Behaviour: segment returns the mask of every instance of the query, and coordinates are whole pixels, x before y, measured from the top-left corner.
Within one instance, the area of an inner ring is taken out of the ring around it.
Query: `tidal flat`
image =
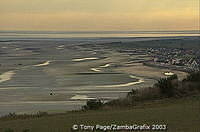
[[[99,38],[95,39],[44,39],[37,39],[0,41],[0,115],[4,115],[13,112],[20,114],[25,113],[32,113],[40,111],[46,111],[50,113],[61,112],[80,109],[88,99],[98,98],[107,101],[113,99],[124,97],[131,89],[136,89],[152,86],[160,77],[164,77],[163,73],[169,71],[169,69],[154,68],[152,67],[144,66],[142,62],[151,60],[152,58],[145,53],[133,54],[119,52],[118,48],[116,48],[119,43],[135,41],[140,41],[147,42],[150,40],[159,40],[164,38],[132,38],[119,39],[108,39]],[[185,77],[187,73],[180,71],[173,70],[173,73],[175,73],[181,78]],[[116,46],[112,46],[116,42]]]

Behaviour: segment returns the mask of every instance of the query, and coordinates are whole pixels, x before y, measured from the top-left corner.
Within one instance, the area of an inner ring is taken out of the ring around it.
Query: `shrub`
[[[186,79],[182,80],[185,81],[198,82],[200,82],[200,72],[194,72],[190,74],[189,74]]]
[[[173,75],[173,76],[166,78],[162,78],[159,80],[158,81],[155,85],[156,86],[160,89],[161,94],[168,97],[173,97],[175,95],[176,89],[178,86],[178,79],[177,75]]]
[[[103,102],[99,99],[91,99],[93,100],[88,100],[85,106],[83,106],[83,109],[86,110],[96,110],[103,106]]]
[[[200,91],[200,71],[198,72],[194,72],[188,75],[187,78],[183,80],[183,82],[184,84],[189,83],[191,86],[192,90],[196,90]]]
[[[17,116],[16,113],[9,113],[8,116],[11,117],[16,117]]]
[[[132,98],[123,98],[119,99],[115,99],[110,101],[106,103],[105,102],[105,106],[119,107],[119,108],[124,107],[132,106],[134,101]]]
[[[127,98],[133,98],[135,95],[136,97],[136,95],[138,92],[138,90],[133,89],[127,94]]]

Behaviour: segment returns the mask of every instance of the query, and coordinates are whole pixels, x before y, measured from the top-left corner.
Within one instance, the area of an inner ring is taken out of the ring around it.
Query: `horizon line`
[[[32,33],[30,32],[34,33],[41,32],[47,33],[45,32],[56,33],[60,33],[58,32],[63,33],[110,33],[114,32],[112,33],[116,32],[115,33],[119,32],[121,33],[125,32],[123,33],[140,32],[200,32],[200,29],[196,29],[192,30],[88,30],[90,31],[84,30],[69,31],[65,30],[0,30],[0,33],[7,32],[7,33],[18,32],[23,32]]]

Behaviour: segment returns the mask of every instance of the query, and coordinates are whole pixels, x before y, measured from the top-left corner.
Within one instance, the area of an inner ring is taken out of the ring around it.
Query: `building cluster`
[[[184,68],[185,70],[194,71],[199,71],[200,69],[200,50],[183,49],[179,49],[163,48],[151,48],[147,49],[148,54],[153,57],[153,62],[159,64],[161,64],[167,66],[174,66]]]

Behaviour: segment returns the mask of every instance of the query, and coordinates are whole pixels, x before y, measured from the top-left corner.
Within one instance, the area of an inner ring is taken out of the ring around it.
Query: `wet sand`
[[[0,115],[7,114],[10,112],[23,113],[42,111],[64,111],[76,109],[80,109],[82,105],[84,105],[87,99],[96,98],[101,98],[109,100],[111,99],[124,97],[131,89],[147,87],[151,86],[159,77],[165,77],[164,72],[168,72],[168,69],[153,68],[134,61],[134,59],[149,59],[149,57],[145,55],[135,55],[131,56],[125,53],[120,53],[114,49],[105,47],[102,45],[94,44],[94,41],[91,42],[91,45],[87,46],[78,41],[66,41],[55,41],[51,40],[47,41],[40,41],[33,40],[22,42],[14,41],[10,44],[2,43],[2,47],[8,47],[6,48],[0,48],[0,65],[0,108]],[[186,73],[177,71],[169,71],[175,73],[181,78],[187,75]]]
[[[121,67],[116,69],[117,72],[121,72],[130,73],[134,74],[138,76],[143,76],[145,77],[158,79],[164,77],[165,77],[167,76],[163,73],[168,72],[169,72],[169,71],[173,73],[177,74],[180,80],[184,79],[188,74],[188,73],[180,71],[166,69],[164,68],[157,68],[146,66],[141,63],[135,63],[134,65],[127,67]]]
[[[6,72],[0,75],[0,83],[7,81],[8,81],[13,78],[11,77],[16,74],[15,73],[14,71],[10,71]]]
[[[51,62],[52,61],[46,61],[46,62],[39,64],[33,66],[39,67],[42,66],[46,66],[50,64]]]

